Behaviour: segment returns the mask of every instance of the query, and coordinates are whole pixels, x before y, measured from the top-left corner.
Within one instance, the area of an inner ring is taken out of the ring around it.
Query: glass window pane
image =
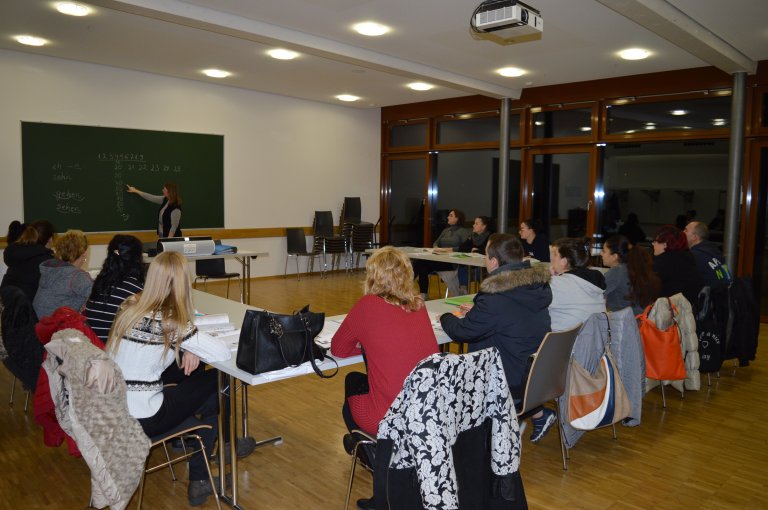
[[[537,112],[533,116],[533,138],[552,138],[582,136],[589,136],[591,131],[591,126],[592,108],[584,109],[562,110]]]
[[[768,127],[768,92],[763,93],[762,100],[762,109],[761,120],[762,118],[761,125],[763,127]]]
[[[731,96],[714,96],[699,99],[677,100],[668,102],[615,105],[607,107],[607,134],[629,134],[650,131],[673,131],[722,129],[729,126]]]
[[[760,311],[761,315],[768,315],[768,213],[768,209],[766,193],[768,190],[768,148],[762,148],[760,152],[760,157],[759,168],[761,184],[759,205],[758,213],[761,219],[758,223],[755,239],[756,243],[753,273],[760,300]],[[731,271],[734,272],[734,264],[730,263]]]
[[[427,146],[427,123],[420,123],[418,124],[397,124],[390,127],[389,132],[389,147],[395,147],[422,146]]]
[[[540,220],[543,225],[548,228],[549,239],[554,240],[563,237],[580,237],[586,235],[587,207],[590,199],[589,180],[589,166],[590,156],[586,153],[574,153],[572,154],[538,154],[534,156],[533,183],[533,217]]]
[[[638,235],[636,241],[651,238],[660,225],[676,224],[682,228],[693,218],[711,225],[710,240],[722,243],[723,218],[726,200],[728,140],[714,141],[661,142],[638,144],[609,144],[603,152],[603,187],[604,195],[600,215],[601,230],[604,236],[620,233]],[[641,231],[625,225],[630,214],[636,217]]]
[[[438,144],[454,144],[476,142],[497,142],[499,139],[500,124],[499,117],[482,117],[478,118],[464,119],[442,121],[437,124],[438,134]]]
[[[391,160],[389,165],[390,185],[389,220],[389,230],[388,235],[389,243],[394,245],[423,246],[423,223],[425,187],[426,161],[421,158],[410,160]]]
[[[498,209],[499,150],[483,150],[479,151],[462,151],[440,152],[436,157],[434,168],[436,187],[436,198],[432,220],[432,242],[447,225],[447,215],[450,210],[455,208],[463,211],[466,216],[466,226],[470,227],[474,218],[481,215],[487,216],[495,220]],[[516,219],[519,209],[520,151],[510,151],[509,194],[509,211]]]
[[[520,119],[521,115],[514,113],[510,115],[509,139],[513,141],[519,141],[521,137],[520,128]]]

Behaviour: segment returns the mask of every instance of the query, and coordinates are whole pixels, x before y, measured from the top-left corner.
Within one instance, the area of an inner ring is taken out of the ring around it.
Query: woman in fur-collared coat
[[[551,325],[548,307],[552,300],[552,293],[549,285],[550,273],[545,265],[531,267],[530,262],[521,260],[524,254],[521,243],[515,236],[508,234],[493,234],[488,240],[486,266],[490,274],[483,282],[473,304],[462,309],[465,314],[462,318],[450,313],[440,316],[442,328],[454,341],[469,342],[471,352],[494,346],[499,351],[512,395],[516,400],[521,398],[524,391],[528,359],[538,348]]]

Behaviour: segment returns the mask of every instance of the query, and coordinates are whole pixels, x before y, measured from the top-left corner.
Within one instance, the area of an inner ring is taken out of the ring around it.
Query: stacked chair
[[[345,259],[345,263],[348,263],[347,252],[347,240],[342,236],[338,236],[334,235],[333,215],[331,211],[315,211],[313,226],[314,242],[313,253],[323,254],[323,270],[322,275],[324,276],[328,269],[327,256],[331,254],[331,264],[330,269],[333,270],[334,266],[339,265],[343,256]]]
[[[361,201],[359,197],[345,197],[341,213],[342,235],[347,240],[347,269],[354,267],[358,267],[361,255],[367,250],[373,248],[374,244],[374,235],[375,225],[369,222],[363,222],[361,219]],[[355,254],[357,255],[353,266],[352,259]]]

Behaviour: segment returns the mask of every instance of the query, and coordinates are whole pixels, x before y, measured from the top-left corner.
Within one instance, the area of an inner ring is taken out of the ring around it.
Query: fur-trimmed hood
[[[548,265],[544,264],[539,264],[532,266],[526,261],[522,263],[504,265],[494,272],[481,283],[481,292],[496,294],[512,290],[523,286],[549,284],[551,277]]]

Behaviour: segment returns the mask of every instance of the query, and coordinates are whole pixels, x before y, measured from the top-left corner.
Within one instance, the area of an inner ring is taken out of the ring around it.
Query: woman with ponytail
[[[646,306],[654,301],[659,295],[661,287],[661,281],[652,268],[652,261],[650,253],[642,247],[632,246],[627,238],[621,235],[617,235],[609,238],[605,241],[601,255],[604,266],[610,268],[605,275],[606,287],[605,291],[606,307],[609,311],[616,311],[631,305],[635,314],[641,313]]]
[[[549,308],[552,331],[563,331],[584,322],[592,313],[606,312],[604,293],[606,285],[604,276],[601,272],[587,267],[589,259],[589,244],[585,238],[562,238],[555,241],[550,247],[551,271],[552,277],[550,284],[552,291],[553,299]]]
[[[142,290],[144,283],[144,269],[142,259],[142,243],[138,238],[128,235],[115,235],[110,242],[107,249],[107,254],[101,270],[94,282],[90,297],[86,304],[84,314],[90,327],[102,341],[107,342],[109,331],[119,308],[126,299]]]

